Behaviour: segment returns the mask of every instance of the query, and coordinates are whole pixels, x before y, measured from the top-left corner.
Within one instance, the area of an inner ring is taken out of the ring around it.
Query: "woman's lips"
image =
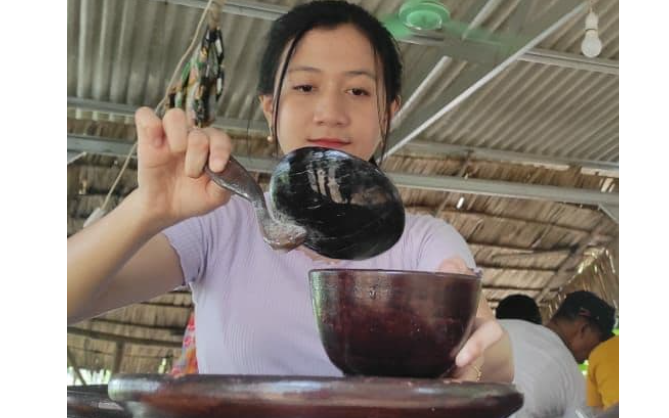
[[[340,140],[336,139],[324,138],[317,139],[309,140],[309,143],[317,146],[329,148],[342,148],[350,143]]]

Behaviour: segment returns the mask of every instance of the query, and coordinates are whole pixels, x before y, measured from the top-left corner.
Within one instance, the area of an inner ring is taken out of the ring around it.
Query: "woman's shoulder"
[[[471,252],[461,234],[451,224],[444,220],[427,214],[407,214],[404,234],[401,239],[402,244],[396,247],[396,251],[402,252],[406,258],[405,262],[417,264],[413,267],[420,270],[432,271],[438,268],[443,261],[455,257],[463,259],[466,265],[475,269],[475,263]]]
[[[412,236],[428,234],[436,234],[445,237],[461,237],[460,233],[447,221],[428,214],[406,214],[405,234]]]

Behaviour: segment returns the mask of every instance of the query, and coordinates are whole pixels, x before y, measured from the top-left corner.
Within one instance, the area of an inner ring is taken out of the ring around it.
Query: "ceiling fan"
[[[383,24],[396,40],[405,40],[417,34],[441,32],[446,36],[488,43],[508,45],[514,38],[508,35],[499,34],[480,27],[472,27],[470,23],[451,19],[450,11],[443,3],[437,0],[407,0],[400,7],[397,13],[381,18]]]

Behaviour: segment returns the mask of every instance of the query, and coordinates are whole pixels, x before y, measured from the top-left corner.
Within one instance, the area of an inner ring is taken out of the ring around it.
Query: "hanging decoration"
[[[222,33],[220,26],[220,15],[225,0],[209,0],[200,19],[191,43],[177,65],[170,79],[167,92],[154,110],[161,115],[169,108],[182,108],[189,116],[192,126],[203,127],[211,125],[214,120],[218,101],[222,95],[225,75],[223,62],[224,52]],[[137,142],[135,137],[135,142],[127,155],[120,171],[101,206],[96,208],[86,220],[83,226],[85,228],[105,216],[109,210],[111,197],[137,148]],[[198,35],[201,31],[206,17],[208,17],[208,25],[205,31],[198,50],[194,50]],[[184,65],[186,58],[192,54],[191,59]],[[182,74],[177,84],[176,79],[178,74]]]

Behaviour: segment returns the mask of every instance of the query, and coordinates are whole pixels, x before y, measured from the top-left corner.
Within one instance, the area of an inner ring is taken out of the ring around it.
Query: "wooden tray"
[[[522,396],[512,385],[481,383],[462,383],[439,379],[413,379],[362,377],[331,378],[315,377],[232,376],[212,375],[190,375],[178,378],[161,375],[118,375],[109,382],[109,394],[111,399],[125,405],[137,417],[191,418],[195,417],[266,418],[383,418],[405,417],[420,418],[424,417],[439,418],[505,418],[522,406]]]
[[[67,418],[131,418],[132,414],[123,407],[109,398],[107,385],[90,385],[86,386],[68,386],[67,391]]]

